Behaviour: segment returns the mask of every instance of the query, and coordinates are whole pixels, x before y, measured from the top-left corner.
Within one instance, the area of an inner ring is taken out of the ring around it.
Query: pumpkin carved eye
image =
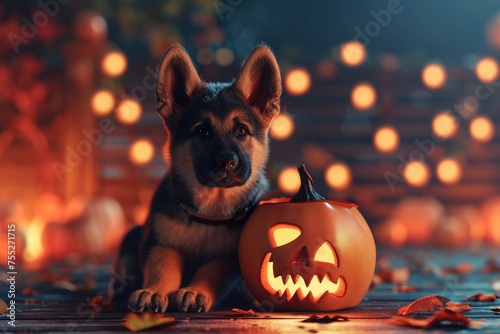
[[[332,264],[337,267],[338,267],[338,260],[335,252],[331,244],[327,241],[325,241],[320,247],[317,251],[314,257],[315,262],[316,261],[323,262],[327,263]]]
[[[288,224],[277,224],[272,226],[269,230],[269,237],[271,245],[273,248],[282,246],[291,242],[298,238],[302,232],[300,228],[294,225]]]

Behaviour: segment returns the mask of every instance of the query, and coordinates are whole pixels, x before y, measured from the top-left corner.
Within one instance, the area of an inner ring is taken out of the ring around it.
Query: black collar
[[[180,212],[183,217],[185,222],[189,225],[193,223],[197,223],[214,226],[225,226],[223,225],[235,226],[244,224],[246,220],[256,207],[264,191],[261,189],[250,203],[250,204],[242,209],[232,216],[205,216],[197,214],[197,210],[189,206],[184,203],[178,198],[176,198],[176,202]]]

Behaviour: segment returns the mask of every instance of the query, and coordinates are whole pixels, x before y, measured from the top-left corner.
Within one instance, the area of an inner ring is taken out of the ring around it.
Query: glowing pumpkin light
[[[356,306],[366,294],[372,280],[375,267],[375,244],[369,227],[355,204],[326,200],[314,191],[312,179],[303,166],[299,167],[301,185],[299,190],[293,198],[277,198],[261,202],[252,214],[245,225],[241,235],[239,247],[239,257],[242,274],[249,289],[260,302],[271,303],[273,308],[292,311],[329,311]]]

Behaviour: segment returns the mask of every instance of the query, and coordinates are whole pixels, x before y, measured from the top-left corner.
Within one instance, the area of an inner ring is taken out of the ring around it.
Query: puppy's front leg
[[[183,262],[183,258],[175,249],[161,246],[154,246],[151,250],[150,254],[147,259],[143,270],[144,278],[144,282],[143,289],[135,291],[128,300],[128,308],[135,312],[152,311],[162,313],[166,311],[168,304],[168,295],[179,288],[181,284]]]
[[[172,293],[170,297],[171,306],[177,311],[186,312],[204,312],[208,311],[223,293],[230,283],[237,275],[238,271],[236,262],[222,259],[218,259],[210,262],[204,265],[198,269],[189,286],[178,290]]]

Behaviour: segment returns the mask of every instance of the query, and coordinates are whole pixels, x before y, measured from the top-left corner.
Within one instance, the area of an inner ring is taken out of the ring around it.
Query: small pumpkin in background
[[[44,257],[51,259],[58,260],[66,258],[70,254],[75,254],[85,256],[100,256],[108,254],[117,248],[126,229],[126,225],[123,210],[120,204],[114,199],[107,197],[101,197],[88,200],[79,198],[77,202],[67,207],[72,209],[67,214],[68,220],[62,224],[59,222],[51,222],[46,225],[43,231],[42,240],[44,251]]]
[[[242,274],[249,289],[260,303],[270,303],[279,310],[302,311],[329,311],[356,306],[360,302],[367,292],[373,277],[376,259],[376,252],[374,240],[368,225],[355,204],[343,202],[327,200],[314,191],[312,179],[303,165],[298,168],[302,186],[293,198],[277,198],[261,202],[248,219],[241,234],[239,246],[239,257]]]

